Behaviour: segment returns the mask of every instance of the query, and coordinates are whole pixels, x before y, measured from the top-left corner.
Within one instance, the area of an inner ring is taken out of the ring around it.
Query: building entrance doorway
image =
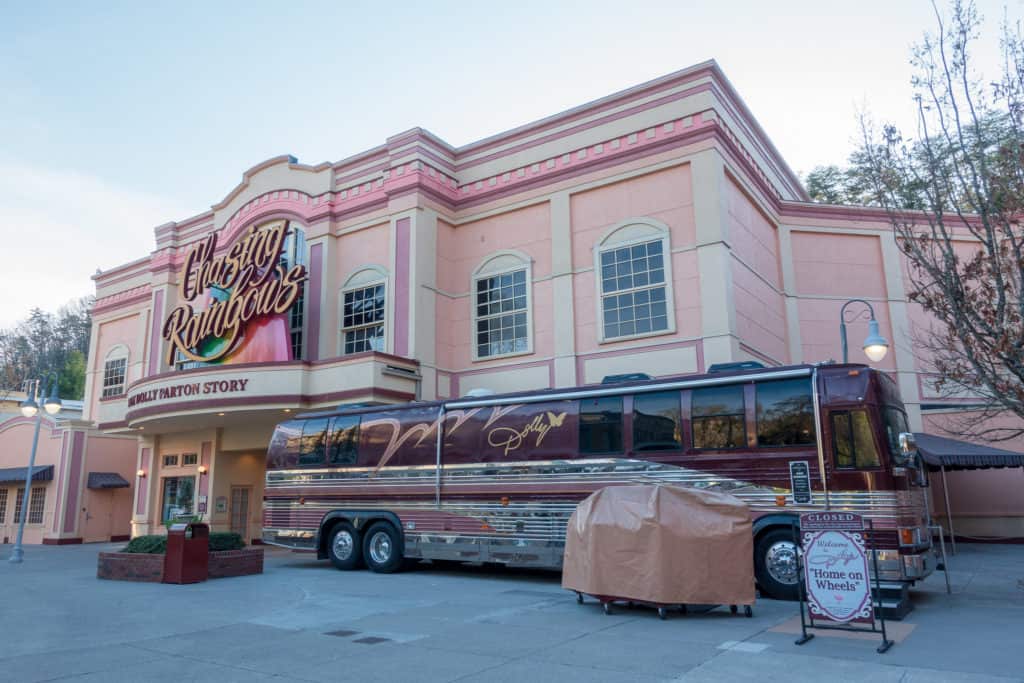
[[[251,492],[251,487],[237,486],[232,486],[231,493],[231,514],[230,531],[239,534],[247,544],[250,540],[248,534],[249,504]]]

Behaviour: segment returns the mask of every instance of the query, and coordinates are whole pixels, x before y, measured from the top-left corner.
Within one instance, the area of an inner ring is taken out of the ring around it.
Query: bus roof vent
[[[611,384],[634,381],[647,380],[652,379],[651,376],[645,373],[627,373],[623,374],[609,375],[602,379],[601,384]]]
[[[756,361],[740,361],[742,362],[720,363],[714,364],[710,366],[707,372],[712,373],[729,372],[745,370],[762,369],[765,365]]]
[[[477,398],[488,397],[493,395],[496,393],[492,390],[487,388],[477,388],[469,391],[463,396],[471,398]]]

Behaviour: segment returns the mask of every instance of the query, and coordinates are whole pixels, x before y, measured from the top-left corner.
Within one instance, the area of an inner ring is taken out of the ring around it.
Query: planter
[[[97,578],[111,580],[143,582],[159,582],[163,581],[164,554],[100,552],[98,557]],[[264,548],[247,547],[239,550],[212,552],[208,553],[209,561],[208,578],[212,579],[263,573]]]
[[[97,578],[103,579],[114,580],[144,582],[161,582],[163,577],[164,554],[123,553],[117,552],[100,552],[98,557],[97,572]]]

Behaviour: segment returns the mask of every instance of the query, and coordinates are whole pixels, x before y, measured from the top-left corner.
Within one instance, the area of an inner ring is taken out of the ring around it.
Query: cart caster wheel
[[[730,605],[730,613],[734,615],[738,613],[738,607],[735,605]]]
[[[612,611],[611,604],[607,602],[603,604],[603,610],[606,615],[611,615]]]
[[[752,607],[748,605],[744,607],[744,613],[747,618],[752,618],[753,614]]]
[[[578,604],[583,604],[584,601],[582,593],[578,592],[576,594],[576,600]]]
[[[668,619],[667,618],[667,609],[664,607],[659,607],[657,610],[658,615],[659,619],[664,620]]]

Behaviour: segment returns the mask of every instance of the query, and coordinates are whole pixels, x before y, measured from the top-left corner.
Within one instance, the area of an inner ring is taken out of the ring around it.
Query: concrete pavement
[[[884,655],[875,654],[876,641],[820,636],[804,646],[795,646],[793,635],[776,630],[797,614],[795,604],[759,600],[752,619],[730,615],[726,609],[660,621],[653,611],[637,608],[605,616],[595,601],[579,606],[553,573],[426,565],[395,575],[339,572],[305,555],[269,550],[265,574],[183,586],[100,581],[95,578],[95,553],[110,546],[28,547],[22,566],[0,561],[0,681],[92,680],[113,681],[488,681],[773,681],[777,680],[1022,681],[1024,666],[1024,546],[960,545],[961,554],[950,560],[955,595],[947,596],[941,574],[914,591],[916,609],[903,623],[904,639]],[[6,560],[11,546],[0,546],[0,560]]]

